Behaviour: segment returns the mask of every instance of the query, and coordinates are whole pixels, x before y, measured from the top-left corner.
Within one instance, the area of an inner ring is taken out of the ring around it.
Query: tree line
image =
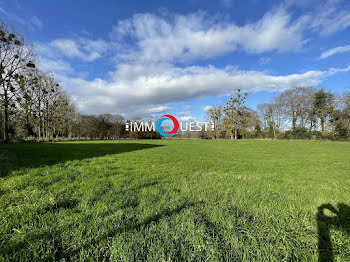
[[[86,115],[78,112],[74,103],[69,96],[62,88],[52,74],[40,70],[37,65],[39,61],[33,46],[26,42],[25,37],[0,19],[0,141],[41,140],[48,140],[61,138],[76,139],[107,139],[130,138],[141,139],[146,138],[153,139],[162,137],[156,132],[126,132],[125,127],[126,121],[122,115],[116,114]],[[350,134],[350,93],[345,93],[340,96],[330,92],[309,87],[291,87],[272,99],[271,102],[261,104],[254,110],[246,105],[247,94],[238,89],[227,101],[224,105],[216,105],[207,111],[207,119],[215,124],[215,130],[209,131],[179,133],[174,137],[187,138],[229,138],[233,139],[246,138],[303,139],[348,139]]]
[[[294,86],[284,91],[279,95],[274,97],[271,102],[259,104],[256,110],[254,110],[245,105],[248,93],[242,94],[240,89],[223,105],[218,105],[214,106],[207,111],[207,118],[214,123],[216,127],[215,131],[211,131],[206,134],[202,133],[203,138],[263,138],[286,139],[348,139],[350,135],[350,93],[344,92],[341,96],[327,91],[310,87]]]

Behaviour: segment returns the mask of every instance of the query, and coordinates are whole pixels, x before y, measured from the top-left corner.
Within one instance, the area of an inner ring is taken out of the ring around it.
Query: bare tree
[[[273,111],[273,107],[271,103],[262,103],[257,106],[258,113],[260,118],[263,125],[263,128],[265,131],[268,130],[269,127],[272,120]]]
[[[299,123],[299,127],[304,128],[309,120],[309,115],[312,108],[313,95],[315,92],[313,88],[309,88],[298,86],[294,86],[284,91],[281,95],[276,98],[275,103],[283,105],[285,115],[291,120],[292,126],[292,130],[295,131],[298,123]]]
[[[33,62],[34,54],[33,49],[25,46],[24,37],[17,33],[3,22],[0,19],[0,89],[1,105],[3,113],[3,123],[4,137],[5,141],[9,141],[9,121],[10,107],[15,107],[14,99],[20,87],[17,83],[22,76],[21,73],[26,67],[31,68],[35,67]]]
[[[207,119],[214,124],[214,129],[216,130],[209,131],[210,135],[213,137],[218,138],[218,136],[220,132],[222,127],[223,109],[221,105],[214,105],[214,106],[208,109],[206,113],[207,115]]]
[[[235,95],[230,98],[226,103],[224,110],[226,118],[224,120],[225,129],[230,133],[231,139],[238,139],[238,130],[242,128],[243,126],[244,112],[248,109],[244,105],[248,93],[241,94],[241,90],[237,88]]]

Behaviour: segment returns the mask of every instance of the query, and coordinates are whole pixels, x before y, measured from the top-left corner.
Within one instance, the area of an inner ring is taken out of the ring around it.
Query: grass
[[[71,260],[94,261],[204,261],[318,261],[350,261],[350,144],[346,142],[317,142],[295,141],[160,140],[156,141],[74,142],[0,145],[0,260],[35,261]]]

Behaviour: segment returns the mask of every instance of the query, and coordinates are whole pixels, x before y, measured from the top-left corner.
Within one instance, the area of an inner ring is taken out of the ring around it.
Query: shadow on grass
[[[0,145],[0,177],[6,177],[11,171],[23,168],[34,168],[47,165],[53,165],[59,163],[63,163],[70,160],[80,160],[90,158],[123,153],[163,146],[159,145],[142,143],[110,143],[106,142],[100,143],[86,143],[82,142],[78,143],[44,143],[20,144]]]
[[[318,242],[319,262],[330,262],[334,261],[334,253],[331,241],[330,229],[336,229],[341,230],[349,235],[350,235],[350,206],[340,202],[337,206],[337,210],[332,204],[324,204],[318,207],[318,212],[316,216],[318,229]]]
[[[139,231],[143,228],[146,228],[152,224],[157,224],[160,220],[171,217],[182,212],[183,210],[203,204],[202,200],[197,202],[188,202],[184,203],[173,209],[165,209],[149,217],[142,221],[138,221],[137,219],[130,219],[125,220],[125,224],[117,228],[112,229],[96,238],[89,243],[82,246],[74,250],[69,250],[67,253],[67,250],[61,246],[61,241],[56,242],[59,248],[56,247],[55,259],[58,261],[62,259],[65,259],[69,261],[72,257],[80,252],[82,248],[87,249],[91,247],[96,245],[101,242],[114,237],[118,234],[125,232],[135,231]],[[136,261],[144,261],[147,259],[145,258]],[[137,203],[135,207],[138,205]],[[125,206],[122,207],[125,208]]]

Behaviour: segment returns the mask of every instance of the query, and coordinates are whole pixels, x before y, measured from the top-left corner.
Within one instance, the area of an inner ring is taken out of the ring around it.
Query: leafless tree
[[[208,109],[207,112],[206,111],[208,121],[212,122],[214,126],[214,130],[209,131],[211,137],[218,138],[219,135],[222,128],[223,114],[223,109],[221,105],[214,105],[214,106]]]
[[[20,87],[17,83],[22,76],[20,71],[26,68],[34,68],[35,66],[33,62],[34,56],[34,52],[32,48],[25,44],[24,37],[17,33],[10,27],[1,20],[0,21],[0,89],[1,105],[3,113],[3,128],[5,141],[9,141],[9,123],[10,107],[15,107],[14,99]]]
[[[306,124],[309,119],[310,112],[312,109],[313,99],[315,91],[313,88],[310,88],[298,86],[295,86],[288,89],[281,93],[281,95],[276,98],[275,103],[283,105],[285,115],[291,120],[292,126],[292,130],[294,131],[299,123],[300,128],[305,128]]]
[[[225,128],[230,135],[232,140],[233,138],[238,140],[238,132],[243,126],[243,122],[244,114],[247,109],[247,108],[244,104],[248,93],[241,94],[241,90],[237,89],[234,95],[227,101],[225,106],[224,109],[225,116],[224,123]]]

